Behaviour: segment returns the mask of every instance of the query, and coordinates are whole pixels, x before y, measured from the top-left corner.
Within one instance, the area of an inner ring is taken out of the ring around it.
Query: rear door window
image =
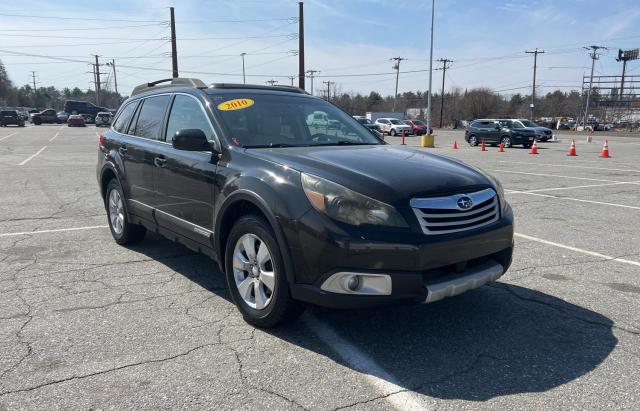
[[[143,138],[154,140],[162,140],[162,135],[161,131],[165,113],[170,99],[169,95],[147,97],[142,103],[133,132],[133,135]]]

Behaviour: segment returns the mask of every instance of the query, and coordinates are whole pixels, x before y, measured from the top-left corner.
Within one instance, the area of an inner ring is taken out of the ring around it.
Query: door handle
[[[126,146],[121,146],[118,150],[119,153],[124,156],[125,154],[126,156],[127,150]]]
[[[164,167],[166,164],[167,160],[163,157],[155,157],[154,160],[154,165],[158,167]]]

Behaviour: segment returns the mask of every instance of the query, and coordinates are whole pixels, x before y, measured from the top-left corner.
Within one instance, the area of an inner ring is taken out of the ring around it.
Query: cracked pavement
[[[517,238],[513,267],[497,282],[457,297],[432,304],[386,307],[357,311],[310,308],[299,322],[273,330],[260,330],[246,325],[231,302],[224,278],[211,260],[153,234],[142,243],[125,249],[114,243],[107,228],[2,236],[11,233],[106,225],[106,220],[95,180],[96,137],[94,127],[70,129],[44,125],[27,127],[0,144],[0,328],[0,410],[124,408],[159,409],[221,409],[386,410],[398,403],[391,400],[407,393],[424,409],[501,409],[636,408],[640,370],[640,267]],[[640,180],[640,167],[632,167],[640,151],[640,139],[613,136],[609,142],[613,159],[598,161],[599,142],[578,144],[580,164],[597,168],[587,169],[537,166],[535,162],[567,165],[566,143],[541,145],[540,156],[530,156],[522,149],[483,153],[462,144],[461,132],[445,131],[436,139],[439,147],[434,150],[492,171],[509,191],[585,185],[585,180],[508,173],[514,171],[620,181]],[[513,193],[507,195],[515,211],[517,232],[607,255],[640,262],[640,210],[575,202]],[[554,194],[567,197],[638,206],[640,186],[614,185],[563,190]],[[318,332],[329,326],[342,340],[385,371],[379,375],[342,351],[344,347]],[[370,376],[384,379],[392,376],[397,390],[382,390],[371,383]],[[16,165],[45,145],[49,148],[24,166]],[[449,149],[456,138],[462,149]],[[52,142],[47,142],[59,129],[61,134]],[[636,171],[607,171],[607,167]]]

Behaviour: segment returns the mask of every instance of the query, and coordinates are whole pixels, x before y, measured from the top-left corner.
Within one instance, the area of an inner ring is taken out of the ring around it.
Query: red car
[[[80,127],[84,127],[86,126],[84,117],[81,115],[70,115],[67,121],[68,127],[76,126]]]
[[[405,124],[410,126],[412,130],[412,134],[416,135],[420,135],[427,134],[427,128],[425,123],[419,120],[405,120],[404,122]]]

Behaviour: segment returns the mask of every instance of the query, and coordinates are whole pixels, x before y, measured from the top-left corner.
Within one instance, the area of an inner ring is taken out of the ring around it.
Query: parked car
[[[545,142],[549,140],[553,137],[553,133],[552,129],[545,127],[540,126],[532,121],[525,119],[518,119],[519,122],[525,127],[532,129],[536,132],[536,139],[539,141]]]
[[[517,121],[506,119],[501,120],[493,119],[479,119],[471,122],[465,129],[465,141],[472,146],[476,146],[481,142],[492,145],[497,145],[501,143],[508,148],[514,145],[521,145],[527,148],[531,147],[535,139],[536,135],[535,131],[527,128],[523,126]]]
[[[405,124],[410,126],[412,130],[412,134],[417,135],[422,135],[427,134],[427,127],[425,123],[419,120],[405,120],[404,122]]]
[[[86,124],[94,124],[95,122],[95,120],[93,116],[89,114],[78,114],[81,115],[84,119]]]
[[[381,128],[381,132],[390,134],[392,136],[396,136],[401,135],[404,130],[405,135],[411,135],[412,131],[411,127],[405,124],[401,121],[397,119],[393,118],[379,118],[374,122]]]
[[[58,117],[56,111],[52,109],[48,109],[43,111],[30,114],[30,121],[35,125],[40,125],[46,123],[53,123],[57,124],[64,123]]]
[[[9,125],[14,125],[20,127],[24,127],[25,123],[24,121],[16,110],[2,110],[0,113],[0,125],[5,127]]]
[[[67,120],[67,123],[68,127],[78,126],[79,127],[85,127],[86,125],[85,118],[81,115],[70,115]]]
[[[102,126],[106,126],[107,127],[111,125],[112,118],[112,114],[109,112],[98,112],[95,118],[95,123],[96,127]]]
[[[372,130],[376,131],[380,133],[381,130],[379,126],[367,118],[363,116],[353,116],[358,122],[366,127],[370,130]]]
[[[179,78],[142,84],[135,89],[116,114],[112,127],[99,135],[97,177],[112,236],[119,245],[142,241],[147,229],[213,257],[226,277],[232,299],[247,322],[268,328],[300,316],[306,303],[335,307],[362,307],[391,302],[432,302],[467,291],[499,278],[510,266],[513,247],[513,214],[498,180],[464,163],[414,148],[389,146],[337,106],[292,87],[223,84],[207,86],[199,80]],[[320,132],[306,123],[308,112],[323,112],[342,124],[338,131]]]
[[[69,117],[69,113],[68,113],[64,111],[59,111],[61,112],[57,112],[57,115],[58,119],[64,122],[66,122],[67,121]]]
[[[109,109],[102,107],[97,106],[89,102],[84,101],[72,100],[66,100],[64,106],[64,111],[70,114],[88,114],[93,119],[100,112],[109,112]]]
[[[19,110],[18,113],[21,119],[25,122],[27,122],[29,119],[29,112],[25,110]]]

